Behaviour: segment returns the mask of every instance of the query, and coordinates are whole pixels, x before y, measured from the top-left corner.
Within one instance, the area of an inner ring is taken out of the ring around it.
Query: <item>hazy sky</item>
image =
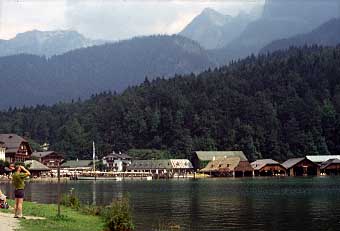
[[[235,15],[242,11],[248,12],[257,6],[258,8],[265,0],[157,0],[68,0],[0,0],[0,38],[5,39],[12,38],[18,33],[34,29],[43,30],[71,29],[76,30],[89,37],[110,40],[116,40],[128,38],[141,35],[158,34],[171,34],[179,32],[183,28],[197,15],[205,8],[209,7],[225,14]]]

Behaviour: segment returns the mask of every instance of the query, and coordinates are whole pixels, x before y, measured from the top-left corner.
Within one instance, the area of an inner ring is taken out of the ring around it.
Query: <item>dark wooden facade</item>
[[[37,159],[40,162],[46,166],[50,168],[56,168],[61,164],[64,159],[64,158],[63,154],[53,151],[47,151],[43,152],[34,152],[32,155],[32,157]]]
[[[31,158],[32,150],[27,140],[15,134],[0,134],[0,141],[5,144],[4,145],[6,149],[5,152],[5,160],[11,163],[18,162],[23,162],[26,160]]]
[[[325,174],[326,175],[340,175],[340,160],[338,159],[331,159],[321,164],[321,173]]]
[[[286,175],[286,169],[278,162],[274,160],[270,159],[261,159],[251,163],[251,165],[254,169],[254,175],[257,176],[269,176]]]
[[[294,158],[286,161],[282,164],[287,170],[287,175],[290,176],[319,176],[320,174],[320,166],[306,158]]]

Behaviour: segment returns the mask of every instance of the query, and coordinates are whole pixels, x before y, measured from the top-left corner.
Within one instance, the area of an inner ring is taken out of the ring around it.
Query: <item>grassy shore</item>
[[[51,204],[40,204],[32,202],[28,202],[24,201],[24,215],[36,216],[46,218],[42,220],[34,220],[28,219],[24,220],[20,220],[20,230],[27,231],[62,231],[101,231],[105,230],[104,219],[98,216],[86,215],[69,207],[61,206],[61,215],[59,218],[57,215],[57,205]],[[11,206],[15,205],[13,200],[7,200]],[[12,210],[7,210],[8,213]]]

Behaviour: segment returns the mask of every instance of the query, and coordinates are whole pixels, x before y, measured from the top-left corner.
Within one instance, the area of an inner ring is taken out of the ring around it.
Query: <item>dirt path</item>
[[[15,216],[11,213],[2,213],[0,210],[0,231],[14,231],[19,228],[19,225],[20,219],[16,218],[13,217]],[[46,218],[39,217],[25,216],[26,219],[44,219]]]
[[[13,231],[19,227],[19,220],[13,217],[13,214],[1,213],[0,211],[0,230],[9,231]]]

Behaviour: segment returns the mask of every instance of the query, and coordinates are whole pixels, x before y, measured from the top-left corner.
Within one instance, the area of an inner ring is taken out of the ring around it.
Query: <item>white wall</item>
[[[7,149],[3,148],[0,148],[0,160],[6,161],[5,160],[5,150]]]

